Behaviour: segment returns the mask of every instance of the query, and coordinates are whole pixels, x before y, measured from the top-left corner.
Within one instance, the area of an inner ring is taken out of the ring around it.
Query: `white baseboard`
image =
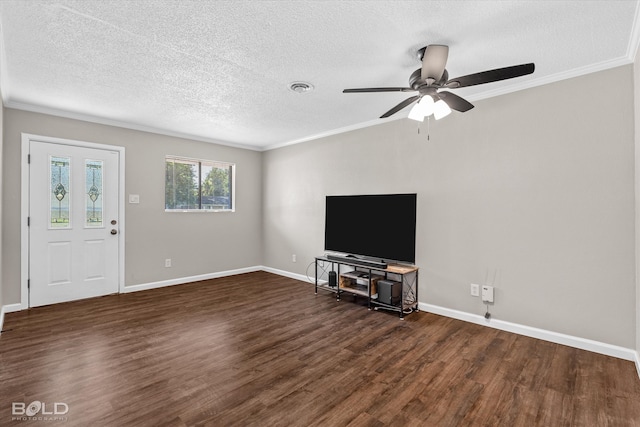
[[[640,377],[640,354],[635,350],[591,340],[495,319],[486,319],[482,316],[425,303],[418,303],[419,310],[428,312],[526,336],[590,351],[635,362],[636,368]],[[259,271],[264,271],[308,283],[313,283],[314,278],[301,274],[286,271],[265,266],[253,266],[243,268],[193,276],[135,285],[125,286],[123,293],[134,292],[218,278]],[[5,313],[19,311],[25,309],[21,303],[3,305],[0,309],[0,332],[3,325]]]
[[[254,267],[249,267],[212,273],[194,276],[184,277],[162,281],[127,286],[126,285],[121,293],[127,293],[140,291],[188,283],[199,281],[212,279],[247,273],[259,271],[263,269],[261,266],[252,266]]]
[[[518,334],[551,342],[631,361],[635,361],[639,376],[640,376],[640,357],[635,350],[596,341],[550,331],[500,320],[494,319],[487,320],[482,316],[425,303],[418,302],[418,306],[419,310],[441,315],[448,317]],[[273,268],[262,266],[261,270],[306,282],[310,279],[303,275]]]
[[[16,303],[12,304],[5,305],[1,308],[4,310],[4,313],[8,313],[13,312],[20,311],[26,308],[20,303]]]
[[[121,293],[128,293],[153,289],[199,281],[212,279],[259,271],[264,271],[302,281],[309,282],[305,275],[298,274],[263,266],[252,266],[243,268],[199,275],[178,278],[161,281],[125,286],[122,288]],[[2,316],[6,313],[23,310],[29,307],[20,303],[6,305],[1,307],[2,311],[0,312]]]
[[[497,329],[522,335],[589,351],[631,361],[635,361],[640,376],[640,365],[638,359],[637,352],[631,349],[569,335],[513,323],[492,318],[488,320],[482,316],[425,303],[419,303],[420,310]]]
[[[265,266],[261,266],[260,269],[263,271],[290,278],[294,279],[308,283],[314,283],[314,277],[308,277],[302,274],[294,273]]]
[[[22,304],[18,303],[14,303],[16,304],[11,304],[5,305],[0,307],[0,334],[4,327],[4,319],[5,313],[7,313],[19,311],[23,309]]]
[[[263,271],[290,278],[308,283],[314,283],[314,278],[299,274],[264,266],[253,266],[244,268],[188,277],[179,278],[156,282],[135,285],[125,286],[123,293],[133,292],[151,289],[194,282],[197,281],[206,280],[253,272],[259,271]],[[321,281],[318,283],[326,283],[326,281]]]

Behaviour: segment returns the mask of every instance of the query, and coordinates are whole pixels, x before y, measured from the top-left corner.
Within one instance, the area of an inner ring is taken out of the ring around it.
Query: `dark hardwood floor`
[[[640,426],[640,383],[634,363],[422,312],[399,319],[396,314],[372,311],[348,298],[338,302],[330,293],[314,295],[312,285],[263,272],[258,272],[202,282],[43,307],[5,315],[5,331],[0,337],[0,426],[44,425],[75,426],[556,426]],[[12,420],[12,402],[44,402],[50,412],[55,401],[67,404],[69,411],[59,420]]]

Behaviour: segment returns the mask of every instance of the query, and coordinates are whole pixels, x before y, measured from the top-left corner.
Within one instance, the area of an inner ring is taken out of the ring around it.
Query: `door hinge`
[[[32,155],[28,154],[27,159],[27,163],[30,164],[31,156]]]
[[[27,282],[28,288],[29,290],[30,288],[30,280],[29,278]]]
[[[27,225],[29,228],[30,224],[30,217],[28,217],[27,220]]]

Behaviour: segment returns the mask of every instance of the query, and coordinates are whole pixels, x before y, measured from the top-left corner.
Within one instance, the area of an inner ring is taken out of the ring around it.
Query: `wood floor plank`
[[[312,285],[264,272],[256,272],[201,282],[36,308],[5,315],[5,331],[0,337],[0,425],[41,425],[37,420],[11,421],[11,402],[65,402],[69,407],[64,426],[217,426],[372,426],[640,426],[640,383],[633,363],[418,311],[401,320],[394,314],[367,309],[363,299],[336,301],[334,294],[314,294]]]

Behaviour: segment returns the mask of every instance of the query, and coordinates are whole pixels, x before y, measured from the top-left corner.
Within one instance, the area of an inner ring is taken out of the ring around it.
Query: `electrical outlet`
[[[471,296],[477,297],[480,296],[480,285],[472,283],[471,282],[470,288],[470,292]]]
[[[167,268],[172,266],[172,260],[170,259],[165,259],[165,267],[167,267]]]
[[[297,259],[296,254],[293,254],[292,257],[292,262],[295,262],[293,263],[297,262]]]
[[[493,303],[494,301],[494,286],[484,285],[482,287],[482,301],[486,303]]]

